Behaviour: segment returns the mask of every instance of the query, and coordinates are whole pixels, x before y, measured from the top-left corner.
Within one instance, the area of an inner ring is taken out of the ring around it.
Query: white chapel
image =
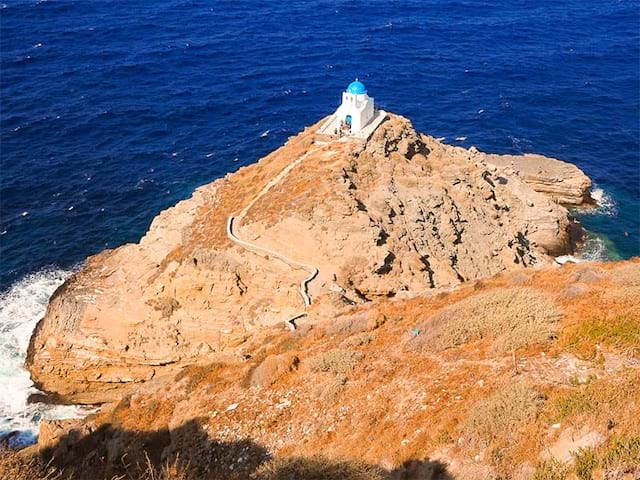
[[[334,114],[323,124],[318,133],[324,135],[341,138],[345,137],[368,138],[375,129],[382,121],[386,116],[386,112],[377,110],[374,105],[374,98],[369,96],[364,84],[357,79],[351,82],[342,94],[342,102]]]
[[[374,115],[374,99],[368,96],[367,91],[363,83],[357,80],[350,83],[346,90],[342,94],[342,102],[336,113],[337,117],[344,122],[346,126],[350,128],[350,132],[354,134],[358,132],[370,122]]]

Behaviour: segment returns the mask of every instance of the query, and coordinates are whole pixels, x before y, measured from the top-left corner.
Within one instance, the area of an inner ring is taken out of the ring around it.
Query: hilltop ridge
[[[27,364],[38,387],[70,402],[99,403],[118,398],[130,388],[209,353],[233,353],[260,327],[280,324],[306,310],[310,323],[349,306],[394,297],[409,297],[437,289],[451,289],[463,283],[514,269],[549,266],[553,256],[572,252],[572,230],[576,229],[560,199],[573,206],[588,198],[589,180],[576,166],[544,157],[545,176],[555,187],[549,194],[529,171],[521,176],[512,160],[504,167],[499,157],[447,145],[417,132],[406,118],[391,114],[367,141],[318,142],[315,137],[319,121],[255,164],[197,189],[193,196],[158,215],[140,242],[109,250],[88,259],[84,268],[72,277],[54,294],[44,319],[39,324],[31,341]],[[232,241],[226,228],[230,217],[242,213],[242,220],[233,226],[238,237],[319,270],[306,287],[313,304],[307,309],[300,296],[300,284],[309,274],[263,251],[252,251]]]
[[[640,378],[638,368],[640,337],[640,265],[637,259],[613,263],[557,264],[553,256],[571,253],[581,230],[566,208],[590,208],[589,179],[576,166],[542,156],[499,156],[445,144],[415,130],[407,119],[391,114],[367,140],[342,139],[330,143],[315,136],[319,123],[305,130],[259,162],[199,188],[192,197],[159,214],[141,241],[98,254],[56,291],[30,342],[27,365],[35,382],[54,401],[101,404],[99,411],[81,420],[43,421],[38,444],[21,452],[30,476],[61,474],[79,478],[250,479],[441,480],[532,479],[599,478],[628,480],[640,474]],[[0,454],[0,474],[25,465]]]

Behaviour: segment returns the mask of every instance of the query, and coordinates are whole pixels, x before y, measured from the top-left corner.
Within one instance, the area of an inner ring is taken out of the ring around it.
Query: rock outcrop
[[[433,138],[416,132],[408,120],[392,114],[366,142],[340,141],[327,144],[314,139],[318,124],[293,137],[281,148],[256,163],[198,189],[192,197],[158,215],[141,241],[96,255],[55,293],[32,338],[26,363],[37,386],[71,403],[99,403],[117,399],[136,385],[166,374],[209,354],[232,354],[261,327],[278,324],[301,309],[299,284],[308,274],[265,254],[257,254],[231,242],[227,234],[227,219],[249,206],[241,223],[233,228],[238,236],[318,268],[320,274],[308,285],[312,303],[307,322],[316,322],[352,305],[390,298],[410,297],[436,289],[450,289],[462,283],[516,269],[539,267],[551,263],[551,256],[571,252],[570,222],[563,204],[574,205],[588,194],[589,180],[580,180],[579,170],[563,166],[553,169],[556,180],[565,172],[572,179],[557,182],[530,174],[527,157],[504,166],[492,156],[443,144]],[[291,163],[305,157],[262,195],[258,194]],[[559,161],[544,159],[547,171]]]
[[[547,195],[566,207],[592,207],[594,203],[590,196],[591,181],[579,168],[572,164],[555,159],[536,154],[514,155],[497,155],[489,154],[485,156],[487,163],[500,167],[510,167],[519,173],[526,183],[536,191]]]
[[[621,262],[571,264],[527,271],[514,271],[467,284],[451,292],[434,295],[431,291],[410,299],[390,298],[353,306],[292,333],[277,327],[263,327],[244,344],[244,356],[224,361],[216,354],[206,355],[167,380],[156,378],[84,420],[44,422],[38,448],[44,459],[77,479],[127,478],[240,479],[453,480],[565,478],[564,472],[576,468],[580,478],[633,479],[640,475],[640,309],[640,259]],[[139,472],[150,464],[159,469],[168,464],[174,476]]]

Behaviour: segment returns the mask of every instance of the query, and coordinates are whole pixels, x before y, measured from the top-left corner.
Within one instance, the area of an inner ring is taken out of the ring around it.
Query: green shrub
[[[603,468],[610,469],[622,466],[635,466],[637,472],[640,476],[640,435],[633,437],[615,437],[611,439],[605,449],[600,453],[599,458],[600,463]]]
[[[623,352],[633,357],[640,356],[640,320],[624,317],[618,317],[614,319],[590,319],[582,322],[578,325],[568,328],[562,336],[562,344],[567,348],[577,353],[584,358],[595,359],[597,352],[596,345],[603,345]]]
[[[565,480],[568,473],[568,468],[565,464],[554,459],[542,462],[538,465],[533,477],[532,480]]]
[[[551,406],[552,412],[552,418],[556,421],[561,421],[574,416],[595,410],[596,406],[591,396],[583,389],[577,389],[579,390],[569,392],[554,399]]]
[[[591,448],[579,448],[576,452],[572,452],[575,464],[575,472],[580,480],[591,480],[591,474],[593,470],[598,464],[598,459],[593,449]]]

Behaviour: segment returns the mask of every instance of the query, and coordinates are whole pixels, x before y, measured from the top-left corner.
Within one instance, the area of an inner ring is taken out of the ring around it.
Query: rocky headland
[[[199,472],[194,478],[468,478],[529,478],[537,468],[573,458],[565,444],[584,437],[588,448],[606,445],[610,438],[635,439],[638,398],[637,346],[639,263],[557,266],[553,257],[572,253],[581,230],[566,209],[591,206],[589,178],[574,165],[539,155],[494,155],[446,144],[416,131],[406,118],[390,114],[367,141],[323,141],[315,137],[320,121],[256,163],[198,189],[192,197],[157,215],[142,241],[98,254],[56,291],[30,342],[27,364],[36,385],[57,401],[104,405],[99,413],[81,421],[44,423],[39,448],[73,471],[81,455],[115,473],[124,453],[151,451],[155,465],[180,457]],[[600,382],[617,382],[630,392],[610,413],[618,430],[601,428],[603,402],[585,422],[582,411],[556,417],[549,409],[555,398]],[[620,340],[581,338],[583,322],[610,322],[622,331]],[[335,474],[286,477],[284,472],[300,467]],[[542,452],[564,435],[570,437],[555,455]],[[515,384],[507,399],[491,397]],[[481,418],[496,414],[496,431]],[[514,398],[506,413],[499,410]]]

